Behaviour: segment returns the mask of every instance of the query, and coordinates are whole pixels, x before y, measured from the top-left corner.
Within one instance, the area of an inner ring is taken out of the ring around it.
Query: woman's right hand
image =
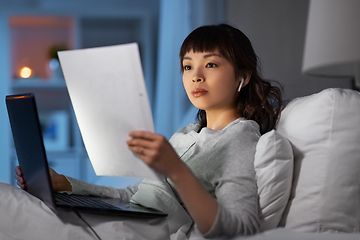
[[[51,168],[49,168],[49,171],[53,189],[55,192],[64,191],[72,191],[72,187],[70,183],[64,175],[61,175],[56,172]],[[22,170],[21,170],[20,166],[16,166],[18,167],[15,167],[15,179],[17,180],[17,184],[20,188],[25,189],[26,185]]]
[[[15,179],[17,180],[17,184],[20,188],[25,189],[25,180],[24,180],[22,171],[20,167],[21,166],[16,166],[15,169]]]

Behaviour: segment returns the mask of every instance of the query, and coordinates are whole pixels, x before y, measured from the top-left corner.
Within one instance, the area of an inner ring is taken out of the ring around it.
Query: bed
[[[257,145],[254,164],[256,172],[258,187],[261,224],[261,232],[252,236],[236,237],[232,239],[265,240],[305,240],[360,239],[360,130],[358,126],[360,122],[360,93],[354,90],[331,88],[312,95],[294,99],[284,109],[277,129],[263,135]],[[0,183],[1,210],[0,225],[0,239],[97,239],[89,228],[75,213],[62,211],[54,213],[44,203],[18,188],[4,183]],[[144,181],[138,186],[144,189],[133,200],[145,206],[158,208],[170,214],[168,218],[138,220],[133,221],[119,217],[97,216],[86,213],[82,216],[103,239],[155,239],[203,239],[196,231],[189,236],[186,231],[192,226],[191,220],[178,204],[175,197],[167,192],[166,186],[149,181]]]

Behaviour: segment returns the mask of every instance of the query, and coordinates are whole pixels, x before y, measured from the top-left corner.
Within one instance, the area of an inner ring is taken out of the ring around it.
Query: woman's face
[[[234,109],[234,100],[240,83],[239,79],[235,79],[235,72],[233,67],[229,61],[226,58],[222,57],[218,51],[208,52],[196,52],[190,51],[184,56],[183,63],[183,84],[189,98],[193,105],[199,109],[207,111],[217,110]]]

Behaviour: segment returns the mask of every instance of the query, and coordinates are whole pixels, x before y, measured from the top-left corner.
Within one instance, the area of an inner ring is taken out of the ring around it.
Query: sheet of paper
[[[97,175],[135,177],[153,179],[161,179],[161,177],[128,149],[126,142],[129,138],[129,132],[133,130],[144,130],[153,132],[154,128],[152,115],[143,75],[138,46],[135,42],[121,45],[75,50],[64,51],[58,52],[59,58],[68,90],[83,140],[90,160]]]

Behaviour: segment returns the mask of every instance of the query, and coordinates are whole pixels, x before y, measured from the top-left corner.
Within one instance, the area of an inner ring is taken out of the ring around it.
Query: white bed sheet
[[[252,236],[244,237],[238,237],[232,240],[360,240],[360,233],[310,233],[300,232],[288,229],[280,228],[267,231]]]

